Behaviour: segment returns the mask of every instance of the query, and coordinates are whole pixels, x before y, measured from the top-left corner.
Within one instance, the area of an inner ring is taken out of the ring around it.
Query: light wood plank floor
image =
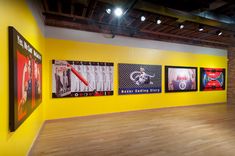
[[[214,105],[208,105],[172,108],[153,110],[122,113],[111,114],[107,115],[99,115],[91,117],[85,117],[51,121],[47,122],[42,130],[40,135],[30,153],[33,156],[49,156],[54,155],[58,156],[62,155],[69,156],[128,156],[235,156],[235,106],[228,106],[225,104],[218,104]]]

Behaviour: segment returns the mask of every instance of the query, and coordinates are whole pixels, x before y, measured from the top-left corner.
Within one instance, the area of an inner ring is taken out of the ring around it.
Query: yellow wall
[[[46,76],[45,85],[49,87],[43,92],[46,97],[45,114],[45,119],[52,119],[79,116],[83,116],[97,114],[118,112],[136,110],[148,109],[165,107],[180,106],[226,102],[226,91],[200,92],[174,93],[147,94],[137,95],[118,95],[118,75],[117,64],[120,63],[153,64],[170,65],[205,67],[214,67],[227,68],[227,56],[218,56],[202,54],[197,54],[182,52],[164,51],[160,50],[117,46],[100,44],[76,42],[74,41],[69,41],[54,39],[46,39],[46,45],[45,64]],[[70,60],[114,62],[115,63],[114,70],[114,96],[69,98],[53,99],[51,98],[52,82],[52,59]],[[163,75],[162,76],[162,84],[164,87],[164,68],[162,68]]]
[[[218,67],[227,68],[227,57],[208,55],[156,50],[157,49],[149,49],[126,47],[68,41],[53,39],[44,39],[29,9],[24,0],[8,0],[6,1],[0,0],[0,59],[1,64],[0,69],[1,72],[0,79],[0,155],[7,156],[18,155],[16,156],[26,155],[45,118],[46,119],[51,119],[80,116],[127,111],[156,108],[178,106],[200,104],[215,103],[226,102],[226,91],[206,92],[171,93],[132,95],[128,95],[120,96],[117,94],[118,90],[118,86],[117,63],[159,64],[162,65],[179,65],[205,67]],[[9,120],[8,116],[9,108],[9,90],[8,85],[9,81],[8,56],[8,25],[14,26],[41,54],[43,58],[43,102],[19,128],[14,132],[10,134],[8,124]],[[75,98],[51,99],[52,78],[52,70],[51,59],[71,60],[94,61],[106,61],[115,63],[114,72],[114,86],[115,92],[113,96],[99,97],[87,97]],[[164,87],[164,68],[163,68],[162,84]]]
[[[15,27],[44,57],[44,38],[42,34],[38,28],[36,23],[28,6],[25,1],[19,0],[0,0],[0,48],[0,69],[1,73],[0,78],[0,156],[13,156],[15,155],[20,156],[26,155],[39,129],[43,122],[43,105],[41,104],[21,126],[14,132],[9,132],[9,125],[8,127],[9,119],[9,99],[8,101],[9,95],[9,90],[8,85],[9,81],[8,55],[9,55],[8,48],[8,26],[10,25]],[[44,86],[43,84],[43,89],[45,89]]]

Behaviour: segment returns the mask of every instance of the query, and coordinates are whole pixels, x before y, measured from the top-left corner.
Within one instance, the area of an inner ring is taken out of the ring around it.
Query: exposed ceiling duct
[[[172,17],[177,18],[183,21],[189,21],[193,22],[207,25],[217,27],[228,30],[235,31],[235,25],[232,19],[219,16],[214,14],[210,13],[194,14],[169,8],[151,3],[147,2],[143,0],[139,0],[137,4],[136,4],[134,8],[140,10],[149,12],[163,15]]]
[[[209,10],[214,10],[223,6],[226,4],[228,4],[228,2],[221,0],[215,0],[217,1],[212,1],[214,2],[210,3],[208,11]]]

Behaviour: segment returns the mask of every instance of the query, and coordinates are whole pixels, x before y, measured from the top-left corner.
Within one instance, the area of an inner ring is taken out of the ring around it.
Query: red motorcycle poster
[[[9,55],[10,67],[9,65],[10,72],[9,70],[10,84],[9,82],[10,89],[9,93],[10,95],[9,99],[10,103],[10,123],[9,123],[11,131],[15,131],[27,118],[36,108],[41,102],[42,98],[42,57],[40,53],[18,32],[12,27],[9,27]]]
[[[221,68],[200,68],[200,90],[202,91],[206,91],[221,90],[225,90],[225,69]]]

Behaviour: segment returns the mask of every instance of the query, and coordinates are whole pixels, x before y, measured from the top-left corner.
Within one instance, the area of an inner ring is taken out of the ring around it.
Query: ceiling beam
[[[42,4],[43,2],[43,6],[45,11],[49,11],[49,6],[48,8],[47,0],[43,0]]]
[[[127,1],[127,3],[124,3],[122,6],[123,10],[124,8],[123,12],[124,10],[122,17],[120,18],[115,18],[115,17],[110,20],[110,23],[114,21],[112,20],[116,20],[117,25],[123,24],[122,23],[124,20],[126,16],[128,16],[129,13],[133,8],[138,1],[139,0],[130,0],[132,1]]]
[[[126,13],[127,14],[135,5],[138,1],[139,0],[132,0],[132,1],[126,4],[125,6],[127,6],[127,7],[124,13],[123,12],[124,17]]]
[[[62,6],[61,1],[58,1],[57,6],[59,14],[60,13],[62,13]]]
[[[92,18],[94,10],[96,6],[97,2],[97,0],[89,0],[88,6],[85,14],[85,17]]]
[[[70,14],[73,15],[74,15],[75,7],[72,3],[71,6]]]

